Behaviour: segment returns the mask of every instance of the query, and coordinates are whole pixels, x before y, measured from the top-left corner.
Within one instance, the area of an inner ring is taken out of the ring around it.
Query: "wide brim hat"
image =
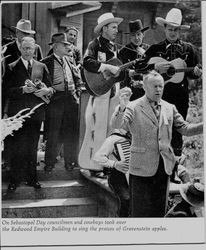
[[[34,34],[36,33],[35,31],[31,29],[31,24],[30,20],[22,19],[20,19],[17,23],[16,28],[15,26],[11,26],[14,28],[22,32],[30,34]]]
[[[188,25],[184,25],[180,24],[182,23],[182,15],[181,10],[176,8],[172,8],[167,14],[166,18],[165,19],[161,17],[156,17],[156,19],[155,19],[157,24],[159,24],[159,25],[164,27],[165,25],[166,24],[171,25],[178,28],[183,29],[188,29],[191,27]]]
[[[69,45],[70,45],[72,44],[68,42],[67,39],[66,34],[61,32],[62,33],[56,33],[52,35],[51,40],[48,44],[51,45],[55,43],[61,43]]]
[[[94,31],[95,33],[99,33],[101,31],[102,27],[110,23],[117,23],[119,25],[123,20],[123,18],[115,17],[114,17],[112,13],[105,13],[103,14],[98,18],[97,23],[98,23],[96,27],[95,26]]]
[[[185,184],[181,184],[179,190],[181,195],[183,199],[191,205],[195,207],[199,207],[199,208],[204,206],[204,185],[202,184],[197,182],[193,184],[189,182]]]
[[[180,24],[182,23],[182,14],[180,10],[181,9],[173,8],[167,13],[167,15],[165,19],[161,17],[158,17],[155,19],[157,24],[159,24],[159,25],[164,27],[166,25],[171,25],[175,27],[177,27],[181,29],[188,29],[191,27],[188,25],[184,25]]]
[[[127,34],[133,34],[139,32],[144,32],[149,29],[149,26],[145,27],[144,28],[140,19],[136,19],[138,20],[130,21],[129,24],[129,32],[124,33]]]

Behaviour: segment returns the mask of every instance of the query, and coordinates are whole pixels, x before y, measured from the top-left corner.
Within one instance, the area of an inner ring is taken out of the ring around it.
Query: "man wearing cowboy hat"
[[[16,60],[21,56],[20,49],[20,43],[22,38],[25,37],[30,37],[28,36],[34,37],[32,36],[36,33],[35,31],[31,29],[31,24],[30,20],[22,19],[20,19],[17,23],[16,27],[12,27],[16,29],[16,39],[10,43],[5,46],[7,46],[7,50],[5,51],[4,56],[10,55],[9,56],[6,60],[6,65],[7,65]],[[35,49],[34,58],[35,60],[40,61],[42,58],[43,57],[41,48],[37,43]]]
[[[72,170],[77,161],[77,151],[78,141],[76,130],[78,107],[78,98],[80,94],[81,82],[80,74],[74,65],[71,64],[66,56],[69,50],[70,44],[67,40],[65,33],[57,33],[52,35],[50,45],[52,45],[53,50],[53,54],[43,59],[42,62],[47,65],[52,81],[52,86],[55,92],[48,107],[45,123],[46,125],[46,137],[47,141],[45,155],[45,171],[51,172],[55,165],[57,153],[57,145],[60,135],[63,140],[65,168],[68,170]]]
[[[163,99],[175,105],[180,114],[181,114],[185,120],[186,118],[189,105],[189,97],[188,84],[189,86],[188,78],[193,79],[198,79],[201,75],[201,70],[197,66],[199,62],[197,53],[193,45],[180,39],[180,31],[189,29],[191,27],[187,25],[182,25],[182,15],[180,10],[176,8],[172,8],[168,13],[165,19],[160,17],[155,18],[157,23],[164,28],[166,39],[158,44],[151,45],[149,49],[145,53],[146,58],[143,62],[148,62],[151,58],[155,57],[159,57],[167,60],[169,63],[152,64],[147,67],[150,68],[155,68],[158,72],[162,73],[166,72],[170,66],[170,61],[179,58],[185,62],[187,67],[194,67],[194,69],[184,74],[184,79],[178,83],[168,82],[165,85],[163,96]],[[172,144],[174,151],[177,156],[180,156],[182,151],[182,137],[179,133],[174,131],[173,135]],[[137,64],[136,69],[143,67]]]
[[[91,95],[89,99],[85,115],[86,125],[85,138],[82,145],[79,156],[79,160],[80,166],[82,166],[93,169],[93,164],[91,160],[94,154],[100,147],[107,136],[107,134],[109,131],[109,114],[111,113],[111,109],[113,109],[113,105],[117,105],[114,101],[115,86],[105,94],[98,97]],[[98,36],[93,40],[89,43],[83,61],[83,66],[87,71],[99,74],[98,73],[102,72],[103,76],[106,71],[114,75],[119,71],[119,67],[111,65],[105,63],[110,59],[118,57],[117,47],[114,42],[118,32],[118,25],[124,20],[118,17],[114,17],[112,13],[104,13],[98,18],[96,28],[95,26],[94,31]],[[92,91],[88,92],[92,94]]]
[[[123,64],[127,63],[136,59],[141,58],[143,57],[145,50],[149,48],[148,44],[143,43],[144,33],[145,31],[149,29],[149,27],[143,27],[142,23],[140,19],[136,19],[138,20],[130,21],[129,24],[129,33],[124,33],[130,35],[130,43],[126,45],[120,50],[119,55],[120,53],[120,58]],[[128,74],[123,83],[124,86],[127,86],[131,88],[133,93],[130,100],[134,100],[144,95],[144,91],[142,87],[142,74],[139,74],[132,77],[132,81]],[[134,69],[134,65],[129,68]]]

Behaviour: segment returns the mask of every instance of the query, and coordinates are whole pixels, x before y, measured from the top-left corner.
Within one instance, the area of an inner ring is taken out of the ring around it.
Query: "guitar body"
[[[93,93],[93,95],[98,96],[100,96],[107,93],[112,87],[114,84],[122,79],[122,74],[116,77],[113,76],[109,76],[109,79],[105,79],[102,73],[96,73],[90,72],[85,69],[84,70],[84,77],[86,81],[86,83],[85,87],[88,89],[89,93]],[[104,63],[109,64],[116,66],[118,66],[122,65],[122,64],[120,60],[116,58],[113,58]]]
[[[160,73],[163,77],[165,81],[165,83],[170,82],[176,83],[180,83],[184,78],[185,72],[187,68],[185,61],[180,58],[177,58],[169,62],[170,64],[171,62],[171,66],[167,72],[161,74],[161,71]],[[166,59],[159,57],[154,57],[149,60],[148,64],[168,63],[168,61]]]

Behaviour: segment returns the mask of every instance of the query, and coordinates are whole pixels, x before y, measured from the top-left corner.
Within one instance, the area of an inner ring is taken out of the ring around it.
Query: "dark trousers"
[[[49,105],[47,110],[48,114],[46,115],[46,119],[48,116],[47,133],[46,131],[47,136],[46,137],[47,139],[45,155],[45,161],[46,165],[54,165],[56,161],[57,151],[57,147],[59,140],[63,143],[64,147],[64,157],[65,163],[73,162],[77,162],[78,148],[78,105],[74,98],[70,93],[66,94],[62,92],[56,94],[56,95]]]
[[[185,120],[187,115],[188,109],[189,98],[188,93],[187,83],[185,83],[185,80],[181,83],[176,84],[168,82],[165,86],[163,94],[163,100],[175,105],[178,111],[183,117]],[[176,156],[181,156],[182,152],[182,148],[183,144],[182,135],[174,129],[173,128],[172,134],[172,138],[171,145],[173,149]],[[181,85],[184,84],[184,87]]]
[[[23,123],[23,127],[18,130],[14,132],[14,136],[9,136],[6,145],[8,146],[10,161],[10,182],[17,184],[21,182],[22,180],[30,182],[37,182],[37,174],[36,170],[37,160],[37,153],[39,137],[40,135],[41,121],[37,120],[28,119]]]
[[[111,173],[109,175],[108,180],[108,184],[115,194],[118,200],[118,206],[119,208],[117,214],[120,217],[128,217],[129,215],[129,187],[126,178],[125,174],[115,169],[112,169]]]
[[[131,212],[131,217],[164,217],[166,211],[168,195],[169,176],[165,173],[163,160],[161,156],[160,159],[158,169],[155,175],[150,177],[135,176],[130,174],[129,180],[130,186],[130,190]]]

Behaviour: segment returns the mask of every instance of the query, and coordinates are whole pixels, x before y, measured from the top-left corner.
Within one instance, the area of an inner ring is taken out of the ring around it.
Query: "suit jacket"
[[[76,89],[76,90],[80,90],[81,88],[82,81],[81,78],[80,71],[78,71],[78,70],[75,66],[68,62],[68,59],[67,61],[69,66],[71,70],[74,82]],[[41,63],[42,61],[47,67],[49,71],[52,83],[53,85],[54,73],[54,60],[57,60],[55,56],[54,55],[54,54],[51,55],[43,59],[42,59]]]
[[[132,135],[132,140],[130,162],[130,168],[129,170],[131,174],[139,176],[152,176],[157,172],[160,155],[162,156],[164,163],[165,170],[168,175],[171,175],[175,164],[175,157],[171,146],[172,132],[172,127],[182,134],[188,136],[198,134],[202,132],[202,124],[188,124],[178,112],[175,106],[163,100],[160,101],[161,109],[159,123],[150,104],[145,94],[143,97],[129,103],[124,113],[119,111],[119,105],[116,109],[112,116],[111,121],[113,128],[123,128],[130,131]]]
[[[43,102],[41,98],[37,97],[32,93],[29,94],[23,93],[22,87],[25,85],[25,81],[28,79],[33,80],[38,79],[45,83],[48,87],[51,86],[51,82],[48,70],[45,64],[39,62],[33,59],[32,69],[32,73],[31,78],[20,57],[19,59],[12,63],[8,65],[3,79],[2,94],[7,98],[9,98],[8,112],[8,116],[12,116],[21,110],[27,108],[32,108],[38,104]],[[41,108],[36,110],[34,115],[32,115],[32,119],[43,119],[42,112],[40,112]]]
[[[7,58],[6,59],[5,64],[7,65],[15,61],[21,56],[21,52],[19,50],[15,39],[14,41],[13,41],[8,44],[7,45],[7,49],[4,54],[4,56],[11,55]],[[42,58],[43,57],[41,48],[37,43],[36,45],[34,56],[34,58],[35,60],[40,61]]]

